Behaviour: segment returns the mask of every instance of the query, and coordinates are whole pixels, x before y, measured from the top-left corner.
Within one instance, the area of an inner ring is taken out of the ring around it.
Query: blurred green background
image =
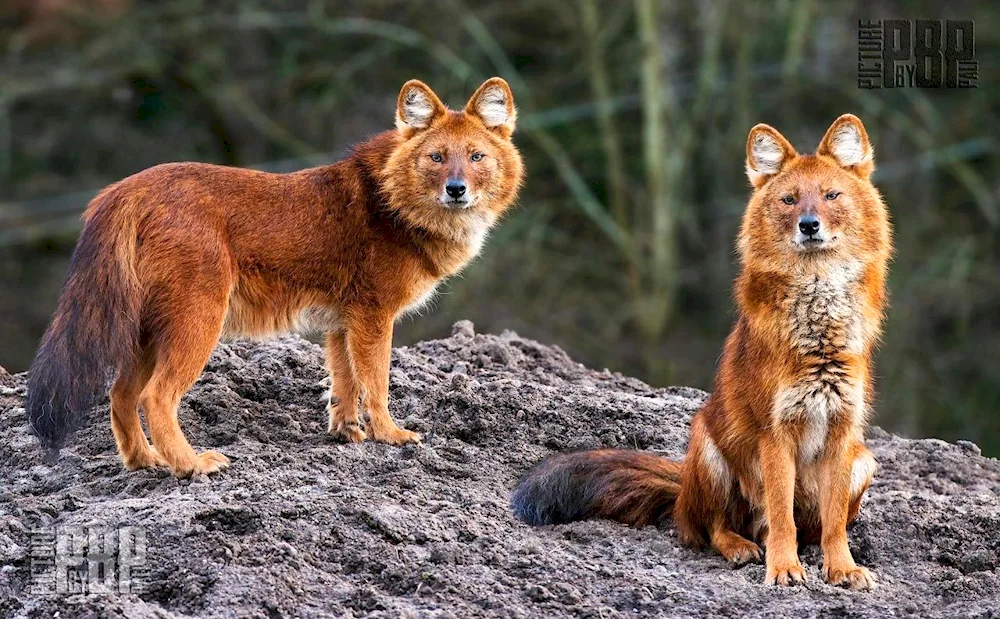
[[[1000,86],[1000,6],[995,2],[852,2],[782,1],[769,5],[722,0],[687,2],[567,0],[437,1],[268,0],[6,0],[0,7],[0,364],[12,371],[25,370],[56,301],[85,203],[102,186],[162,161],[195,160],[283,171],[330,162],[358,140],[392,126],[395,98],[404,80],[420,77],[453,106],[460,106],[483,78],[500,74],[511,83],[521,114],[516,138],[530,171],[518,206],[491,239],[479,260],[444,287],[434,308],[397,326],[397,345],[447,335],[452,321],[468,317],[481,332],[508,329],[562,347],[583,363],[640,377],[654,385],[684,384],[708,389],[733,314],[729,287],[736,273],[733,240],[749,189],[743,170],[745,135],[757,121],[775,125],[802,151],[812,151],[829,124],[844,111],[861,115],[875,144],[878,183],[895,218],[897,252],[891,276],[892,305],[877,367],[879,391],[876,423],[906,435],[975,440],[987,454],[1000,455]],[[857,20],[892,18],[975,19],[979,89],[857,89]]]

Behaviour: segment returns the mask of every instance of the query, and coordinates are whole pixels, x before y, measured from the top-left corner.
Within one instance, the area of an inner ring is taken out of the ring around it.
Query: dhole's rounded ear
[[[488,128],[495,131],[508,138],[513,134],[515,127],[517,114],[511,89],[504,79],[497,77],[493,77],[482,84],[470,98],[465,108],[464,113],[479,117]]]
[[[859,118],[851,114],[844,114],[833,123],[826,133],[817,150],[817,154],[833,158],[841,166],[852,171],[860,177],[867,180],[872,174],[874,170],[874,153],[867,133],[863,124]]]
[[[396,126],[401,133],[408,136],[430,126],[434,120],[446,113],[447,108],[430,88],[420,80],[410,80],[404,84],[397,99]]]
[[[798,154],[787,139],[771,126],[764,124],[758,124],[750,130],[746,147],[746,171],[753,188],[758,189],[762,186],[771,178],[782,170]]]

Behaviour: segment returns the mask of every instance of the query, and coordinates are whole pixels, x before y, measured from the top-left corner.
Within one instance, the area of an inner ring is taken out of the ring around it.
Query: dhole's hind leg
[[[146,385],[153,371],[153,358],[151,348],[146,347],[140,353],[133,364],[121,372],[111,390],[111,423],[118,450],[124,465],[129,470],[166,465],[166,463],[150,445],[142,428],[138,412],[138,404],[141,392]]]
[[[710,545],[727,560],[737,565],[761,560],[762,552],[759,546],[736,532],[730,519],[734,479],[730,465],[718,448],[709,433],[702,417],[698,414],[692,422],[690,444],[684,463],[682,487],[675,513],[684,512],[681,521],[690,532],[694,521],[700,522],[702,527],[708,531]],[[686,537],[693,537],[689,532]]]
[[[877,467],[876,461],[871,453],[864,445],[859,443],[856,448],[856,454],[852,465],[850,493],[851,501],[848,513],[848,523],[853,522],[860,512],[862,499],[870,484]]]
[[[174,303],[183,303],[184,311],[176,313],[168,323],[161,324],[155,336],[155,366],[149,382],[141,397],[141,403],[145,412],[153,445],[177,477],[214,473],[226,468],[230,461],[217,451],[207,451],[197,455],[181,431],[177,415],[180,400],[200,375],[220,335],[227,306],[226,298],[211,298],[204,296],[173,296]],[[163,313],[164,320],[171,314]]]
[[[327,333],[326,339],[327,359],[332,381],[331,390],[338,401],[336,405],[331,402],[329,406],[329,433],[351,442],[363,442],[367,436],[359,427],[358,408],[359,389],[356,384],[346,346],[346,334],[342,331]]]
[[[709,530],[711,546],[727,560],[737,565],[741,565],[750,562],[761,562],[763,554],[760,547],[755,543],[736,533],[726,521],[724,514],[718,513],[715,518]]]

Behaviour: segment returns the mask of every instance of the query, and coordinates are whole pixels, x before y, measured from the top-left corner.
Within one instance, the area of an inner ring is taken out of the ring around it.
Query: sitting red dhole
[[[514,513],[530,524],[550,524],[586,518],[607,518],[641,527],[671,513],[683,542],[699,545],[707,542],[729,561],[739,563],[762,558],[758,541],[766,544],[766,583],[799,583],[806,577],[797,555],[797,538],[822,544],[824,580],[870,590],[875,580],[866,568],[856,565],[848,546],[847,524],[855,518],[876,466],[862,439],[872,400],[872,360],[886,305],[885,279],[892,248],[887,209],[872,182],[873,151],[861,120],[845,114],[830,127],[814,155],[799,155],[782,135],[768,125],[756,125],[748,135],[746,169],[754,190],[746,210],[737,244],[743,267],[734,289],[739,314],[724,349],[712,394],[692,421],[690,444],[683,463],[628,450],[596,450],[555,456],[542,462],[522,480],[513,497]]]

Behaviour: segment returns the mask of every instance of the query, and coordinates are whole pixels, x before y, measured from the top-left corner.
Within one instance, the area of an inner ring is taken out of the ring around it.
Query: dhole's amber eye
[[[435,152],[430,155],[431,160],[436,163],[439,163],[443,162],[443,157],[439,152]]]
[[[794,205],[796,202],[795,196],[787,195],[782,198],[782,202],[785,204],[790,205]]]
[[[841,195],[841,192],[837,191],[830,191],[825,195],[825,199],[828,200],[834,200]]]
[[[476,162],[477,162],[483,159],[484,155],[484,154],[479,152],[475,152],[470,156],[471,161]]]

